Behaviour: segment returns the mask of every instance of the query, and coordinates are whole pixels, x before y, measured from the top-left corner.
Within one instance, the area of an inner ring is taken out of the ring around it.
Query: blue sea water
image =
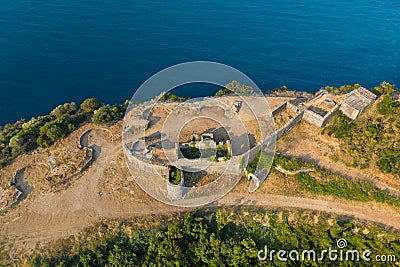
[[[79,102],[88,97],[96,97],[107,103],[118,103],[130,98],[136,88],[149,77],[163,68],[186,61],[207,60],[228,64],[246,73],[264,90],[284,85],[296,90],[314,91],[325,85],[339,85],[353,83],[360,83],[367,87],[372,87],[385,80],[392,83],[400,84],[400,2],[396,0],[307,0],[299,1],[289,0],[249,1],[237,0],[227,1],[217,0],[211,1],[181,0],[177,1],[77,0],[2,0],[0,6],[0,124],[48,113],[55,105],[69,101]]]

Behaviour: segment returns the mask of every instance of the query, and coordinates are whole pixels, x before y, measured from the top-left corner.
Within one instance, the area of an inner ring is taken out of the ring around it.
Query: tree
[[[43,148],[47,148],[51,146],[53,143],[53,141],[45,134],[41,134],[37,139],[37,141],[36,141],[39,146]]]
[[[24,145],[24,140],[22,136],[16,135],[18,136],[15,136],[10,139],[9,146],[13,148],[15,147],[19,147]]]
[[[226,85],[224,89],[221,89],[217,91],[215,95],[217,96],[221,96],[229,94],[235,93],[239,95],[252,95],[256,94],[256,93],[253,87],[242,84],[239,82],[234,80],[230,83]]]
[[[172,167],[170,171],[170,177],[169,179],[171,183],[175,185],[179,185],[181,182],[181,172],[183,172],[179,169],[175,167]]]
[[[228,89],[232,92],[242,95],[251,95],[255,94],[254,88],[252,86],[248,86],[240,83],[239,82],[234,80],[230,83],[226,85],[226,89]]]
[[[85,100],[84,100],[80,106],[80,111],[85,112],[93,112],[96,110],[97,110],[103,106],[104,106],[104,104],[95,98],[89,98]]]
[[[136,255],[130,251],[133,248],[129,245],[131,245],[128,240],[128,242],[121,244],[115,244],[109,254],[108,259],[107,257],[108,262],[107,266],[111,267],[114,266],[137,266],[137,264],[133,261],[136,257]]]
[[[27,146],[23,137],[19,135],[18,135],[16,136],[15,136],[10,139],[9,146],[10,147],[12,148],[12,152],[11,153],[13,157],[17,157],[17,156],[22,154],[26,152],[27,150]]]
[[[386,82],[382,82],[381,85],[374,88],[375,93],[380,94],[378,95],[386,94],[390,94],[397,91],[397,89],[391,84]]]
[[[75,102],[70,102],[72,103],[66,103],[62,105],[57,106],[56,108],[51,111],[50,115],[57,117],[59,117],[66,114],[69,115],[75,112],[76,110],[76,106]]]
[[[232,92],[228,89],[226,88],[222,89],[221,89],[217,91],[215,95],[218,96],[228,95],[229,94],[234,92]]]
[[[48,122],[41,127],[40,128],[39,135],[37,139],[37,143],[41,148],[46,148],[52,145],[56,141],[60,139],[64,138],[71,132],[75,129],[75,125],[73,124],[70,116],[64,115],[52,121]]]
[[[226,210],[222,209],[215,211],[197,211],[186,214],[183,223],[180,216],[172,221],[161,218],[149,227],[143,226],[135,227],[130,238],[124,231],[116,233],[110,232],[106,238],[98,238],[96,231],[93,236],[85,237],[58,251],[46,251],[41,253],[47,256],[37,256],[29,261],[31,266],[42,266],[51,262],[51,266],[101,266],[253,266],[257,265],[266,266],[272,266],[269,261],[261,262],[257,259],[258,250],[266,245],[284,250],[300,250],[306,246],[310,249],[317,250],[328,247],[336,243],[337,239],[344,236],[349,244],[349,249],[376,249],[388,255],[400,251],[399,233],[369,225],[370,238],[354,233],[354,229],[367,227],[367,225],[356,222],[349,222],[340,218],[332,218],[333,226],[325,220],[311,223],[315,218],[315,214],[311,214],[285,211],[279,211],[282,220],[278,220],[278,211],[266,211],[262,209],[235,208]],[[294,261],[279,262],[275,253],[273,266],[288,266],[297,265]],[[318,263],[318,266],[331,266],[332,262],[326,258]],[[379,238],[378,232],[384,234],[385,239]],[[269,227],[265,227],[264,220],[268,220]],[[288,220],[289,216],[293,216],[294,221]],[[208,214],[210,221],[204,220]]]
[[[53,142],[59,139],[64,138],[66,134],[64,130],[58,125],[56,124],[52,124],[48,130],[47,130],[46,134]]]
[[[92,118],[92,121],[97,124],[104,124],[109,123],[115,120],[122,115],[125,110],[123,106],[119,105],[111,106],[107,105],[102,107],[97,110],[94,111],[94,114]]]
[[[167,101],[178,102],[182,102],[186,100],[186,98],[179,96],[175,95],[168,91],[169,92],[163,92],[155,99],[158,99],[160,101]]]

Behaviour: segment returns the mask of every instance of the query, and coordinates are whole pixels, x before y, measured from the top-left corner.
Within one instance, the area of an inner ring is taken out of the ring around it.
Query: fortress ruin
[[[233,177],[238,174],[238,170],[245,171],[248,164],[253,161],[262,150],[262,145],[270,145],[277,139],[281,137],[303,119],[309,123],[322,128],[339,108],[349,118],[354,119],[364,110],[375,101],[376,96],[365,88],[361,87],[347,94],[334,94],[326,90],[321,90],[311,97],[300,96],[287,98],[270,96],[265,97],[274,100],[270,116],[275,120],[276,129],[272,129],[265,124],[260,126],[266,128],[264,132],[256,127],[257,123],[246,103],[235,96],[229,96],[206,98],[181,104],[176,102],[159,102],[155,105],[150,102],[136,107],[127,113],[129,123],[125,125],[124,133],[132,133],[139,130],[144,132],[145,136],[140,137],[130,134],[128,138],[124,138],[124,148],[128,153],[128,162],[139,175],[146,173],[146,178],[150,188],[158,183],[167,183],[167,198],[180,199],[196,191],[196,186],[205,185],[200,180],[208,181],[217,187],[222,185],[215,181],[215,174],[222,173]],[[250,180],[249,191],[254,191],[263,183],[269,171],[265,169],[260,169],[253,173],[246,174]],[[171,161],[176,168],[182,170],[178,178],[171,182]],[[195,120],[190,117],[194,114],[199,117]],[[205,119],[206,115],[210,115],[211,119]],[[234,120],[240,117],[240,123]],[[184,125],[179,129],[178,125]]]

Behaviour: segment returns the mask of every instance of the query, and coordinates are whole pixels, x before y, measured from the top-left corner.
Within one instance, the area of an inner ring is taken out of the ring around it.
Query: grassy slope
[[[323,133],[331,136],[335,136],[340,142],[341,150],[334,158],[343,162],[349,166],[363,168],[371,167],[380,171],[399,177],[400,171],[400,108],[387,112],[382,112],[382,108],[385,104],[384,100],[386,96],[381,96],[376,103],[369,108],[354,121],[352,121],[339,112],[334,116],[324,129]]]

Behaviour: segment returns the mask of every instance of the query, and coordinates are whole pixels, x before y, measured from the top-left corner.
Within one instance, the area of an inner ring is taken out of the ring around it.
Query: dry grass
[[[297,115],[296,112],[293,111],[287,108],[286,108],[274,116],[276,130],[281,128],[285,125]]]

